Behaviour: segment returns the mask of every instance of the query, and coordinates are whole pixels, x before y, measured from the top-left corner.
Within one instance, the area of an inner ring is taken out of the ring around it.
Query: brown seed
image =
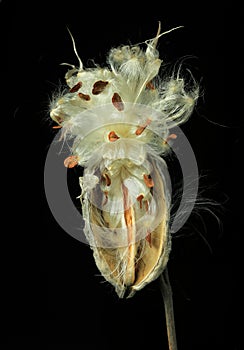
[[[95,82],[93,86],[92,93],[92,94],[97,95],[99,94],[104,90],[108,83],[108,81],[104,81],[100,80],[96,82]]]
[[[82,82],[79,82],[73,86],[69,91],[69,92],[74,93],[72,92],[77,92],[80,88],[82,86]]]
[[[78,93],[78,96],[82,99],[88,101],[91,99],[89,95],[88,94],[80,93],[82,92]]]
[[[151,232],[148,232],[146,238],[145,236],[146,241],[149,243],[150,249],[152,247],[151,238]]]
[[[142,201],[144,197],[143,194],[141,194],[136,198],[139,203],[140,207],[141,210],[142,208]]]
[[[151,122],[150,118],[149,120],[148,118],[144,125],[138,127],[136,131],[135,132],[136,135],[138,136],[142,134],[142,133]]]
[[[174,139],[178,138],[177,137],[177,135],[175,134],[170,134],[167,138],[167,139],[162,142],[165,144],[167,144],[169,140]]]
[[[154,184],[153,179],[149,176],[151,175],[148,175],[144,174],[143,178],[144,176],[144,181],[146,185],[146,186],[150,188],[154,186]]]
[[[127,237],[128,247],[126,247],[126,258],[127,262],[125,272],[123,278],[125,285],[129,286],[133,284],[135,280],[135,263],[134,265],[136,251],[134,241],[135,243],[135,219],[133,207],[130,196],[128,188],[122,183],[123,200],[124,210],[124,220],[127,230]]]
[[[123,111],[124,109],[124,103],[123,103],[121,98],[119,94],[115,92],[112,98],[112,102],[115,108],[119,111]]]
[[[114,142],[120,138],[114,131],[111,131],[110,133],[109,131],[108,138],[110,142]]]
[[[136,131],[135,133],[137,136],[141,135],[143,131],[144,131],[147,126],[139,126]]]
[[[152,82],[150,81],[146,84],[146,88],[150,90],[155,90],[155,88]]]
[[[67,157],[64,161],[64,166],[68,168],[72,168],[76,166],[78,163],[78,157],[76,156],[71,156]]]
[[[54,129],[59,129],[63,127],[61,125],[57,125],[52,127]]]
[[[147,200],[143,203],[145,203],[145,209],[147,213],[149,209],[149,207],[148,200]]]
[[[124,210],[124,215],[125,223],[127,228],[128,242],[129,248],[130,250],[130,246],[133,241],[134,238],[133,235],[134,234],[133,229],[134,215],[133,210],[130,199],[128,188],[123,184],[122,185],[123,196]],[[131,262],[135,261],[134,260],[133,258]],[[127,253],[130,254],[130,252]]]

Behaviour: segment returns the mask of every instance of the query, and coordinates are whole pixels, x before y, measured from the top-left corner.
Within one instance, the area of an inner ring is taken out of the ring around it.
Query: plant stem
[[[165,315],[167,331],[168,338],[169,350],[177,350],[177,344],[175,327],[174,314],[173,302],[172,291],[169,279],[167,266],[159,278],[160,286],[160,287],[162,294],[164,303]]]

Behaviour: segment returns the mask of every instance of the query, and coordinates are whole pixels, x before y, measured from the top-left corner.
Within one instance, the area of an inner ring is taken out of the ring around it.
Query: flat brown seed
[[[82,85],[82,82],[79,82],[76,84],[69,90],[71,93],[76,92],[79,90]]]
[[[92,94],[97,95],[99,94],[104,90],[108,83],[108,81],[104,81],[100,80],[96,82],[95,82],[93,86],[92,93]]]
[[[110,133],[109,131],[108,138],[110,142],[114,142],[117,141],[120,137],[113,131],[111,131]]]
[[[148,232],[146,238],[145,237],[146,241],[149,243],[150,249],[152,247],[151,236],[151,232]]]
[[[135,133],[137,136],[141,135],[143,131],[144,131],[147,126],[139,126],[135,132]]]
[[[155,90],[155,88],[152,82],[150,81],[146,84],[146,88],[150,90]]]
[[[55,129],[59,129],[63,127],[60,125],[56,125],[51,128]]]
[[[170,134],[167,138],[167,139],[162,142],[165,144],[167,144],[169,140],[172,140],[173,138],[173,140],[177,138],[177,135],[175,134]]]
[[[147,187],[152,188],[154,185],[153,179],[149,176],[151,175],[148,175],[144,174],[144,181]]]
[[[88,101],[91,99],[89,95],[88,94],[80,93],[82,92],[78,93],[78,96],[82,99]]]
[[[136,131],[135,132],[136,135],[138,136],[142,134],[142,133],[151,122],[150,118],[149,120],[148,118],[146,122],[144,125],[138,127]]]
[[[76,166],[78,163],[78,157],[76,156],[71,156],[67,157],[64,161],[64,166],[68,168],[72,168]]]
[[[140,207],[141,210],[142,208],[142,201],[144,197],[143,194],[141,194],[136,198],[139,203]]]
[[[124,104],[119,94],[115,92],[112,98],[112,102],[115,108],[119,111],[123,111],[124,109]]]

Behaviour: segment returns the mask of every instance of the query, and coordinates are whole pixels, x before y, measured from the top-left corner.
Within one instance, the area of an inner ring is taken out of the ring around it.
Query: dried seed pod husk
[[[106,161],[106,167],[100,162],[100,167],[91,169],[87,167],[81,180],[83,215],[86,223],[85,228],[85,234],[93,251],[96,264],[103,277],[114,286],[119,297],[131,297],[149,283],[157,278],[166,267],[171,249],[171,239],[168,226],[169,220],[170,200],[167,167],[165,162],[155,154],[149,154],[139,162],[135,163],[132,158],[116,160],[111,160],[110,164]],[[144,178],[149,172],[155,186],[148,185]],[[97,178],[96,185],[89,188],[85,184],[92,183],[91,178]],[[141,195],[141,201],[136,200]]]

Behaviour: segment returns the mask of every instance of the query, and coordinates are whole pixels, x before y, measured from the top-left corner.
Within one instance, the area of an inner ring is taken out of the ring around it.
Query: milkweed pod
[[[159,276],[166,267],[171,247],[169,227],[171,188],[166,164],[162,157],[166,157],[169,151],[171,141],[177,136],[169,130],[187,121],[191,114],[198,97],[199,90],[195,80],[191,85],[182,77],[180,70],[162,79],[158,74],[162,63],[156,47],[159,37],[179,27],[160,34],[160,25],[155,38],[145,41],[146,47],[145,51],[140,44],[131,46],[127,45],[110,49],[107,58],[108,66],[103,68],[96,65],[92,68],[84,68],[74,45],[74,50],[79,62],[79,68],[72,67],[65,76],[69,90],[57,95],[50,107],[50,117],[62,127],[62,141],[73,139],[72,154],[64,162],[67,167],[79,165],[84,168],[83,175],[80,179],[82,212],[85,223],[84,233],[89,244],[93,251],[96,264],[103,277],[114,286],[119,297],[129,297]]]
[[[136,164],[130,159],[113,160],[104,167],[100,162],[100,167],[93,170],[93,175],[89,166],[85,171],[80,183],[82,189],[84,183],[88,183],[91,176],[95,176],[99,181],[95,181],[95,186],[82,190],[83,194],[81,198],[83,214],[85,221],[85,234],[94,254],[95,262],[103,277],[114,286],[119,297],[131,297],[136,292],[152,281],[156,279],[166,266],[171,248],[171,239],[168,226],[169,218],[170,198],[167,168],[165,163],[160,157],[151,154],[146,157],[145,161],[140,164]],[[150,175],[150,187],[148,184],[148,179]]]

